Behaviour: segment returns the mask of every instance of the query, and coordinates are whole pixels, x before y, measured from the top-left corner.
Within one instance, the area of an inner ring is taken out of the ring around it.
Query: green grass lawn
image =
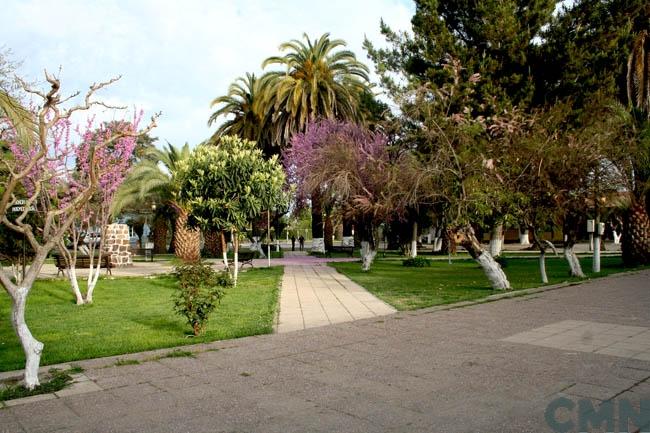
[[[363,273],[359,263],[328,263],[333,267],[383,300],[399,310],[410,310],[474,299],[482,298],[498,292],[491,289],[484,274],[475,261],[464,259],[454,259],[451,265],[446,261],[432,261],[431,267],[417,268],[402,266],[401,260],[379,259],[372,266],[370,272]],[[509,257],[505,271],[514,290],[541,286],[537,258],[515,258]],[[592,262],[590,258],[581,258],[582,267],[589,278],[600,277],[627,270],[623,267],[620,257],[602,257],[601,262],[601,273],[597,275],[591,273]],[[568,266],[563,258],[547,258],[546,266],[550,284],[566,281],[576,281],[581,280],[568,277]]]
[[[226,295],[211,317],[206,331],[201,337],[187,338],[191,330],[182,317],[173,312],[171,296],[175,285],[175,278],[168,276],[149,278],[120,278],[100,280],[94,294],[95,301],[93,305],[76,306],[67,281],[63,280],[38,281],[29,296],[27,310],[27,322],[36,338],[45,344],[41,365],[163,348],[272,332],[281,276],[283,271],[281,267],[254,269],[241,273],[238,286],[227,290]],[[10,323],[10,298],[4,294],[0,299],[0,371],[24,368],[24,355]]]

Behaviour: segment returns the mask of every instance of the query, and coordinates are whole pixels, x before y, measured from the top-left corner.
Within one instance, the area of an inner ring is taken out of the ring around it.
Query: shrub
[[[194,335],[197,336],[205,329],[209,316],[218,305],[224,294],[224,289],[233,285],[231,278],[227,272],[216,272],[209,264],[202,262],[177,265],[174,273],[178,280],[178,289],[173,296],[174,304],[174,309],[177,313],[186,317],[188,324],[192,327]]]
[[[414,257],[416,258],[412,258],[406,259],[402,261],[402,265],[408,267],[430,267],[431,265],[431,260],[425,258],[419,257]]]

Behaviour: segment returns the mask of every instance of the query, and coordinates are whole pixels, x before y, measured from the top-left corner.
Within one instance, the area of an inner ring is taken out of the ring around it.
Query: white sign
[[[20,199],[15,201],[13,206],[11,208],[11,212],[21,213],[25,211],[25,205],[27,204],[27,200],[23,199]],[[32,212],[36,211],[36,210],[35,206],[31,205],[27,211]]]

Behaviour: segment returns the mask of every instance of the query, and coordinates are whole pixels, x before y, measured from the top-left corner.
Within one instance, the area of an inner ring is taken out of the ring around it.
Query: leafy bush
[[[227,272],[216,272],[208,263],[198,262],[176,266],[174,274],[178,279],[177,292],[173,295],[174,309],[177,313],[186,317],[188,324],[192,327],[194,335],[198,335],[205,329],[209,316],[218,305],[224,294],[224,289],[233,285],[231,278]]]
[[[431,265],[431,260],[425,258],[419,257],[416,257],[412,258],[406,259],[402,261],[402,265],[408,267],[430,267]]]

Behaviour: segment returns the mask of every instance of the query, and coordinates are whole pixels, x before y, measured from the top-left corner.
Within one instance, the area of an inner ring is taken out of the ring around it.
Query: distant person
[[[296,240],[295,235],[292,235],[291,238],[291,245],[292,251],[295,251],[295,244]]]
[[[299,238],[300,251],[303,251],[304,247],[305,238],[301,235]]]

